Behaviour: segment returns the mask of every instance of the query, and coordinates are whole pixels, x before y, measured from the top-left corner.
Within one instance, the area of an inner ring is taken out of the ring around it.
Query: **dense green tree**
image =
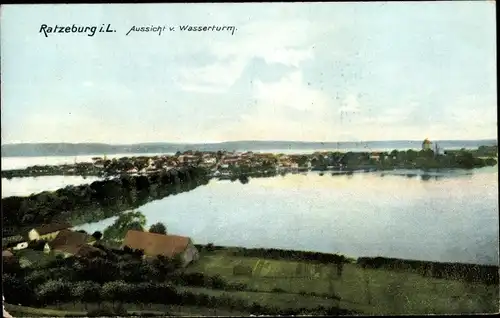
[[[418,154],[419,153],[414,150],[410,149],[406,151],[406,160],[411,161],[413,161],[417,158]]]
[[[119,304],[123,303],[123,300],[126,300],[129,296],[130,285],[126,283],[122,280],[118,281],[113,281],[105,283],[101,288],[101,297],[106,300],[113,302],[113,307],[115,307],[115,303],[118,299]]]
[[[101,302],[99,293],[100,289],[100,285],[95,282],[91,281],[81,281],[74,283],[71,287],[71,295],[74,300],[81,300],[84,304],[86,310],[87,303],[92,302]]]
[[[3,258],[2,265],[2,272],[5,273],[9,273],[17,277],[21,277],[24,273],[24,271],[21,267],[19,261],[13,257],[9,257],[11,258]]]
[[[294,160],[298,165],[300,167],[306,166],[309,159],[308,160],[308,156],[304,155],[300,155],[302,156],[297,156]]]
[[[134,230],[143,231],[146,223],[146,218],[141,212],[137,211],[132,211],[134,212],[123,213],[119,216],[113,224],[105,229],[103,234],[104,240],[109,241],[122,241],[129,230]]]
[[[92,235],[92,237],[96,239],[98,241],[102,238],[103,234],[99,231],[95,231]]]
[[[3,294],[7,303],[16,304],[21,304],[26,306],[33,305],[34,301],[36,301],[36,296],[33,292],[31,288],[27,285],[22,277],[17,277],[12,274],[8,273],[2,273],[2,288]]]
[[[74,265],[77,270],[79,280],[90,280],[94,281],[98,283],[103,283],[114,280],[115,278],[119,276],[119,272],[118,267],[116,261],[106,259],[99,257],[88,259],[82,259],[80,263]]]
[[[165,225],[163,223],[159,222],[152,225],[151,226],[149,230],[149,232],[161,234],[167,234],[167,230]]]
[[[456,156],[455,159],[458,165],[463,168],[469,169],[474,167],[475,159],[472,154],[472,153],[465,150],[461,150]]]
[[[71,297],[71,285],[66,281],[62,279],[56,280],[50,280],[42,284],[37,288],[36,292],[37,296],[41,302],[41,303],[46,304],[50,304],[54,303],[59,304],[70,299]]]

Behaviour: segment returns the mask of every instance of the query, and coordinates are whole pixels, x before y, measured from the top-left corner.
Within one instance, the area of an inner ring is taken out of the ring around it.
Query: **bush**
[[[233,267],[233,275],[238,276],[252,276],[252,268],[249,266],[241,265],[237,265]]]
[[[229,285],[228,284],[228,289],[239,291],[242,291],[247,289],[248,287],[246,284],[242,283],[234,283]]]
[[[281,288],[273,288],[271,291],[271,292],[276,293],[281,293],[285,292],[285,290]]]
[[[219,275],[215,275],[215,276],[208,278],[208,286],[214,289],[222,289],[228,285],[228,283]]]
[[[182,274],[179,278],[180,281],[185,285],[195,286],[202,287],[206,285],[205,278],[205,276],[201,273],[188,273],[186,274]]]
[[[253,302],[249,309],[250,313],[253,314],[263,314],[264,312],[264,308],[259,303],[255,302]]]
[[[68,301],[71,300],[71,285],[66,281],[62,279],[56,280],[49,280],[42,284],[37,287],[36,293],[37,297],[41,303],[46,305],[55,303]]]

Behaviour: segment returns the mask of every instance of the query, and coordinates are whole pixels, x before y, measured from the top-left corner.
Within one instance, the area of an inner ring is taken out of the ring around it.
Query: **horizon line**
[[[420,140],[412,139],[397,139],[375,140],[344,141],[309,141],[287,140],[236,140],[217,141],[195,142],[180,142],[158,141],[148,141],[129,143],[115,143],[93,142],[25,142],[3,143],[1,147],[11,145],[33,145],[56,144],[77,145],[94,144],[116,146],[129,146],[145,144],[165,144],[182,145],[180,144],[188,145],[211,144],[217,144],[241,142],[278,142],[287,143],[285,142],[294,143],[316,143],[320,144],[331,143],[357,143],[380,142],[420,142],[427,138],[425,138]],[[436,141],[489,141],[493,140],[498,141],[497,137],[493,138],[465,139],[433,139]]]

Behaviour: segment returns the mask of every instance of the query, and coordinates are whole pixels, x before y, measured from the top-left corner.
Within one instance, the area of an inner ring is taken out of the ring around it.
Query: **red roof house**
[[[145,232],[133,230],[129,230],[125,237],[122,247],[128,246],[129,248],[144,251],[144,255],[148,257],[155,257],[161,255],[170,258],[172,258],[178,255],[181,257],[184,266],[199,258],[199,254],[191,239],[187,237],[172,235],[166,235],[148,232]]]

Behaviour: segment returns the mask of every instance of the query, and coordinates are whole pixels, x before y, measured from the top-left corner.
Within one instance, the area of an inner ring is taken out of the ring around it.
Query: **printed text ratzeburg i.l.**
[[[109,33],[116,32],[116,30],[111,29],[111,25],[109,23],[106,28],[104,23],[99,28],[96,26],[78,26],[74,24],[71,26],[63,26],[59,25],[49,26],[46,24],[42,24],[40,27],[39,33],[43,33],[47,38],[48,34],[61,33],[81,33],[86,34],[91,37],[95,35],[96,31],[99,30],[98,32],[103,33]]]

